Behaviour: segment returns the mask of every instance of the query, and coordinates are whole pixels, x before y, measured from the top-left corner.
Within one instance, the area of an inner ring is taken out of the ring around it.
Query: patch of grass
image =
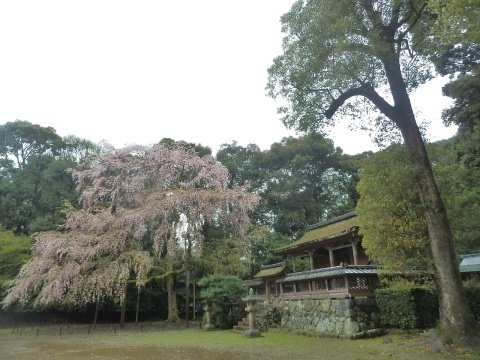
[[[224,359],[259,359],[270,360],[299,359],[303,360],[314,359],[353,359],[357,360],[372,359],[405,359],[414,360],[437,359],[480,359],[471,354],[460,351],[453,353],[433,353],[421,333],[408,333],[396,332],[377,338],[353,340],[312,337],[281,333],[265,333],[259,338],[247,338],[239,334],[227,330],[206,332],[199,328],[176,331],[150,331],[130,330],[104,331],[88,335],[82,327],[80,334],[52,332],[42,332],[46,335],[38,335],[34,327],[25,331],[12,333],[12,329],[0,329],[0,352],[2,359],[23,359],[27,360],[43,358],[56,359],[64,359],[67,352],[69,360],[91,358],[93,353],[95,359],[129,359],[133,358],[150,359],[166,358],[173,359],[219,360]]]

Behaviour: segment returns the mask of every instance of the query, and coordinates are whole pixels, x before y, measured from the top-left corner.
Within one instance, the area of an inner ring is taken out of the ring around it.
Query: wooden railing
[[[320,269],[305,272],[288,274],[283,279],[279,280],[280,285],[280,292],[279,297],[284,300],[293,299],[312,299],[333,298],[375,296],[375,290],[381,286],[381,282],[376,271],[376,266],[349,266]]]
[[[255,292],[261,299],[271,301],[276,298],[283,300],[304,299],[310,299],[368,297],[375,296],[375,290],[381,286],[381,282],[376,270],[378,267],[365,265],[357,265],[353,266],[340,266],[288,274],[277,281],[277,286],[271,288],[268,300],[264,283],[255,287]]]

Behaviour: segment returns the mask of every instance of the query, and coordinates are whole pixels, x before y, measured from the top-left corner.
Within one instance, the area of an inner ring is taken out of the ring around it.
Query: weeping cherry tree
[[[248,212],[256,206],[258,199],[241,187],[227,189],[229,171],[211,156],[199,157],[194,151],[179,146],[171,148],[158,144],[153,146],[134,145],[119,149],[109,147],[105,153],[84,162],[78,170],[72,171],[83,208],[79,210],[70,209],[67,214],[67,222],[60,230],[38,234],[33,248],[34,256],[21,270],[4,302],[6,306],[17,302],[24,304],[33,299],[38,305],[78,304],[91,302],[105,296],[113,297],[119,301],[124,298],[126,286],[133,273],[137,286],[142,286],[146,282],[148,273],[153,267],[151,253],[165,257],[167,266],[164,276],[167,283],[169,310],[168,321],[178,321],[178,314],[174,284],[175,275],[188,268],[191,256],[200,256],[204,237],[202,230],[205,224],[223,225],[237,235],[242,236],[250,226]],[[146,247],[146,243],[153,243],[153,248]],[[179,268],[174,267],[179,262],[184,264]]]

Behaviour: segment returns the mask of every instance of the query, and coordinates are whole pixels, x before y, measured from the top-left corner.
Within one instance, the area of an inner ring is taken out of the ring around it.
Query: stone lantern
[[[247,306],[245,310],[248,312],[249,328],[245,333],[245,336],[250,338],[257,337],[262,337],[261,332],[256,328],[255,321],[255,314],[258,310],[257,302],[261,300],[258,296],[254,294],[253,288],[250,288],[248,297],[242,299],[242,301],[246,302]]]
[[[206,323],[204,326],[204,330],[206,331],[210,331],[215,329],[215,327],[212,323],[212,301],[210,300],[206,300],[204,301],[205,305],[204,309],[206,313]]]

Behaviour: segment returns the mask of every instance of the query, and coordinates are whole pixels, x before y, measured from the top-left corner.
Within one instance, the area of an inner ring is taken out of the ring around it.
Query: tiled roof
[[[260,266],[260,270],[268,269],[284,266],[286,265],[286,263],[285,261],[281,261],[283,262],[275,263],[276,264],[262,265]]]
[[[262,283],[264,282],[260,279],[249,279],[251,280],[246,280],[245,279],[244,284],[249,287],[252,286],[256,286],[264,284]]]
[[[286,268],[285,264],[280,266],[272,267],[262,269],[253,277],[256,278],[261,278],[275,276],[281,274]]]
[[[480,272],[480,254],[470,254],[468,255],[461,255],[462,260],[460,264],[460,271],[461,273],[474,272]]]
[[[286,282],[306,280],[322,278],[350,274],[377,274],[377,267],[368,265],[354,265],[350,266],[339,266],[302,272],[287,274],[281,279],[277,282]]]
[[[307,226],[307,231],[326,226],[346,219],[351,218],[356,216],[355,212],[350,212],[345,214],[344,214],[325,221],[315,224]]]
[[[288,245],[278,248],[273,251],[275,253],[281,253],[287,250],[292,250],[306,244],[320,242],[353,232],[357,230],[359,226],[358,217],[352,212],[347,214],[334,218],[324,222],[309,226],[303,237],[296,241]]]

